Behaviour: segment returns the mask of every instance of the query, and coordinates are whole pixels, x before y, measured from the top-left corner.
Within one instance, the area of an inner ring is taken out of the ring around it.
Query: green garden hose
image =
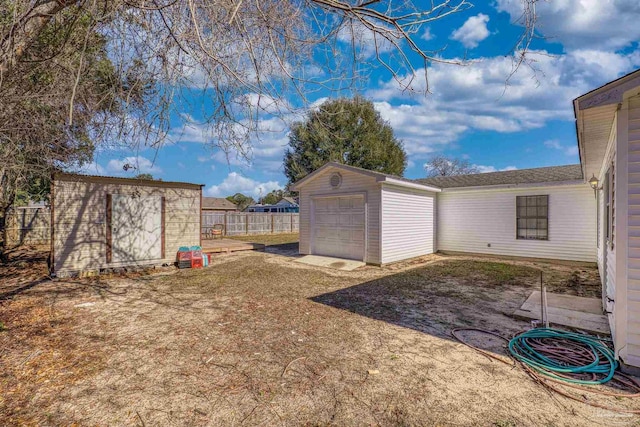
[[[509,341],[508,347],[512,357],[543,375],[559,380],[571,383],[589,385],[604,384],[612,379],[618,366],[613,352],[604,341],[591,336],[549,328],[540,328],[527,331],[517,335]]]

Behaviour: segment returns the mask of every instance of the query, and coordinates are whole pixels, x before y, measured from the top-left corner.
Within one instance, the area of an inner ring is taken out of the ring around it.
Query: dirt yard
[[[527,323],[509,316],[538,285],[539,271],[543,270],[546,284],[554,291],[591,296],[599,295],[597,271],[594,267],[433,255],[383,268],[367,267],[348,273],[293,263],[294,258],[272,253],[245,253],[217,258],[211,267],[202,270],[164,271],[146,275],[51,282],[25,276],[25,283],[16,287],[15,269],[0,266],[0,418],[8,425],[184,425],[429,426],[433,425],[532,426],[637,425],[639,419],[592,408],[548,393],[520,370],[492,361],[452,339],[449,331],[457,327],[480,327],[508,335],[527,327]],[[484,347],[502,353],[501,345],[470,336]],[[12,286],[6,288],[3,274],[11,277]],[[611,405],[628,405],[614,400]]]

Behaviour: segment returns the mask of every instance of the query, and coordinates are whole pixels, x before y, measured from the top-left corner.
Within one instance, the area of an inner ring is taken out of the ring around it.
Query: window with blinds
[[[516,196],[517,231],[516,238],[528,240],[548,240],[548,210],[549,206],[548,199],[548,195],[537,195],[535,196]]]

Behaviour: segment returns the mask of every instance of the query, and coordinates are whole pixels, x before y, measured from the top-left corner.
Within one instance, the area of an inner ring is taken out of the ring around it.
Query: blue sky
[[[431,155],[440,154],[464,158],[484,172],[577,163],[578,158],[571,100],[575,97],[640,67],[640,4],[635,0],[552,0],[538,3],[538,30],[546,38],[534,41],[530,55],[536,72],[525,65],[504,86],[513,64],[510,51],[522,29],[515,22],[522,12],[520,0],[497,0],[488,2],[478,1],[475,7],[422,28],[416,39],[427,49],[444,49],[440,55],[445,58],[464,58],[470,60],[465,66],[434,64],[427,69],[431,94],[424,96],[401,91],[397,82],[381,67],[372,70],[368,79],[362,86],[361,94],[372,100],[383,118],[388,121],[404,144],[409,160],[405,177],[416,178],[424,176],[423,164]],[[228,158],[221,150],[208,148],[203,142],[210,139],[203,128],[178,124],[170,133],[176,141],[157,150],[148,149],[137,152],[103,150],[97,153],[94,162],[83,169],[87,173],[121,176],[149,173],[164,180],[205,183],[205,195],[225,196],[240,192],[254,197],[287,184],[282,169],[282,158],[287,142],[287,126],[278,119],[268,116],[262,119],[261,128],[268,130],[255,139],[250,164],[232,154]],[[206,105],[208,100],[202,95],[192,100],[192,106]],[[412,82],[417,93],[424,88],[424,79],[418,78]],[[121,167],[127,162],[136,165],[138,170],[125,172]],[[328,94],[318,93],[315,101],[320,101]],[[418,76],[423,75],[424,69],[418,68]]]

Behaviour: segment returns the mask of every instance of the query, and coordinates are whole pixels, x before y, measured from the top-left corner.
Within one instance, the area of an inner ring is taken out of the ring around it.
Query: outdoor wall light
[[[588,181],[592,189],[597,190],[598,188],[599,181],[595,176],[593,173],[592,176],[589,181]]]

